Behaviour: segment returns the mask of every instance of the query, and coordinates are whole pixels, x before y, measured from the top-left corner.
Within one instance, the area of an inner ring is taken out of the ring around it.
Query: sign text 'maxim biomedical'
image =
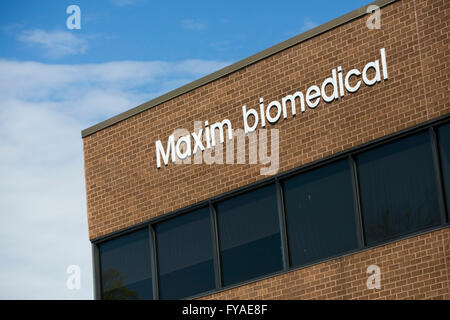
[[[304,112],[308,109],[315,109],[319,104],[321,99],[328,104],[343,97],[346,92],[351,93],[357,92],[363,83],[369,87],[388,79],[388,75],[385,48],[381,48],[380,53],[380,58],[366,64],[362,70],[352,69],[345,73],[340,65],[331,70],[331,77],[326,78],[320,86],[312,85],[307,89],[305,94],[300,91],[286,95],[281,101],[275,100],[266,105],[262,97],[259,101],[259,110],[242,106],[243,124],[245,134],[254,132],[258,126],[265,128],[267,124],[274,125],[282,118],[287,119],[289,109],[291,116],[295,116],[298,111]],[[169,161],[176,162],[177,158],[183,160],[199,152],[216,147],[216,140],[223,145],[225,137],[233,139],[232,125],[230,120],[226,119],[210,125],[206,120],[203,127],[196,132],[180,137],[176,142],[173,134],[168,137],[165,149],[161,140],[155,141],[157,168],[161,168],[161,160],[167,166]],[[249,118],[254,118],[250,125]]]

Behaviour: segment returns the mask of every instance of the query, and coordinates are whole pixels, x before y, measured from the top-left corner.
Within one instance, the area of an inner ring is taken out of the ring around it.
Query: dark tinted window
[[[352,183],[349,164],[348,160],[342,160],[288,179],[283,182],[288,238],[289,242],[291,265],[296,266],[320,259],[329,257],[358,247],[358,241],[356,231],[357,226],[355,217],[354,200],[352,194]]]
[[[424,132],[368,151],[361,154],[357,157],[360,185],[362,210],[367,244],[372,244],[432,226],[440,223],[439,211],[434,168],[433,166],[431,146],[428,132]]]
[[[276,190],[273,184],[216,204],[221,255],[222,279],[225,286],[233,284],[277,271],[282,269],[282,255],[279,222],[277,207]]]
[[[159,286],[161,299],[177,299],[186,297],[210,290],[214,289],[215,285],[212,244],[210,214],[208,208],[203,208],[163,222],[156,225],[156,238],[158,257]]]
[[[99,246],[101,263],[102,283],[103,299],[153,299],[152,290],[151,265],[149,233],[147,229],[143,229],[100,244]]]
[[[445,194],[447,207],[447,215],[449,216],[450,207],[450,123],[445,125],[438,128],[439,145],[440,149],[441,162],[443,179],[443,181]],[[450,220],[450,217],[448,216],[447,219]]]

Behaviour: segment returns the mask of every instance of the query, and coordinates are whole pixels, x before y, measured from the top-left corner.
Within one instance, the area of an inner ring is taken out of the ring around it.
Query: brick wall
[[[314,84],[320,85],[323,80],[331,75],[331,69],[341,65],[345,71],[354,68],[362,69],[365,64],[378,58],[380,48],[386,48],[389,79],[372,87],[362,86],[358,91],[330,104],[321,101],[318,107],[280,121],[270,128],[279,129],[280,141],[280,172],[285,171],[449,113],[449,60],[450,2],[443,0],[401,0],[382,8],[382,28],[378,30],[367,30],[365,17],[359,18],[189,92],[84,138],[84,150],[89,232],[90,240],[265,178],[260,175],[260,165],[239,164],[229,165],[169,165],[158,170],[156,166],[155,141],[161,139],[164,143],[175,128],[185,128],[190,132],[194,131],[194,121],[216,122],[228,118],[235,128],[243,128],[241,107],[245,104],[249,108],[257,108],[261,96],[267,103],[299,90],[305,93],[307,88]],[[370,256],[379,254],[384,260],[383,250],[392,250],[392,257],[400,257],[397,246],[407,246],[412,243],[426,247],[429,243],[448,241],[436,248],[449,252],[449,229],[373,250],[322,264],[324,269],[319,273],[308,277],[332,277],[333,287],[323,282],[318,294],[322,297],[369,297],[367,293],[358,293],[360,286],[355,284],[353,292],[340,281],[360,281],[361,275],[336,276],[336,269],[350,270],[359,264],[361,269]],[[278,278],[279,284],[264,281],[220,294],[229,297],[245,297],[253,293],[268,298],[272,291],[278,297],[287,297],[289,290],[295,291],[295,297],[308,297],[308,292],[301,293],[302,284],[317,281],[305,279],[299,270]],[[417,287],[418,293],[414,297],[433,295],[443,297],[437,286],[445,286],[448,293],[448,282],[428,282],[418,276],[417,281],[429,283]],[[408,280],[393,270],[393,283],[398,281],[400,287],[407,287]],[[376,293],[383,297],[408,297],[392,289],[389,294]],[[290,289],[282,289],[287,281],[297,281],[300,285]],[[437,268],[445,258],[441,254],[434,265],[428,268]],[[268,286],[250,293],[249,289],[264,284]],[[416,265],[406,258],[396,263]],[[421,293],[422,287],[437,289]],[[402,257],[412,257],[413,253],[401,253]],[[385,263],[392,268],[397,264]]]

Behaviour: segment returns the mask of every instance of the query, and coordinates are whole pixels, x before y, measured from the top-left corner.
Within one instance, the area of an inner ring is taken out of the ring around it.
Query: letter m
[[[223,126],[227,124],[228,134],[228,138],[229,140],[233,139],[233,136],[231,124],[230,120],[226,119],[225,119],[221,122],[217,122],[213,124],[210,126],[211,130],[211,135],[212,147],[216,146],[215,130],[219,128],[219,141],[222,145],[224,142],[224,137]]]
[[[168,139],[167,146],[167,152],[164,151],[164,148],[160,140],[156,141],[155,144],[156,149],[157,165],[158,170],[161,166],[161,155],[162,157],[165,165],[167,166],[169,161],[169,157],[171,154],[171,158],[172,162],[175,162],[175,150],[174,139],[174,135],[170,135]]]

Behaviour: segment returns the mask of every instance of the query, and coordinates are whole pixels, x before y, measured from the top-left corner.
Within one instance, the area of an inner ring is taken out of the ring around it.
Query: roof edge
[[[373,2],[325,23],[273,46],[266,49],[226,67],[180,87],[151,100],[119,114],[99,123],[81,131],[82,138],[86,137],[138,114],[193,90],[246,67],[298,44],[308,40],[360,17],[366,14],[367,7],[371,5],[376,5],[381,8],[400,0],[378,0]]]

